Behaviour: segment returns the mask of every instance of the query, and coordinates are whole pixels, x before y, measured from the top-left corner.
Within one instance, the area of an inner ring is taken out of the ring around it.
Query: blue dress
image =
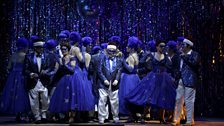
[[[126,96],[126,100],[131,103],[138,105],[145,105],[147,104],[154,105],[156,106],[164,109],[173,110],[175,105],[175,100],[176,94],[175,85],[173,80],[171,76],[167,71],[166,63],[168,59],[166,58],[162,59],[164,60],[159,61],[154,58],[154,56],[151,56],[151,64],[153,68],[153,70],[149,73],[148,73],[146,77],[144,77],[136,87]]]
[[[82,111],[87,111],[94,110],[94,96],[92,92],[92,84],[90,80],[88,80],[88,75],[87,70],[84,65],[85,64],[78,64],[78,61],[76,64],[74,76],[73,74],[72,79],[72,89],[74,92],[73,99],[74,99],[72,103],[72,108],[73,110]]]
[[[5,86],[3,90],[2,96],[0,102],[0,111],[5,113],[14,114],[18,113],[19,112],[29,112],[30,110],[30,104],[28,95],[28,91],[25,87],[25,81],[24,77],[22,73],[23,67],[23,63],[17,62],[12,62],[13,66],[11,71],[8,76]]]
[[[56,88],[53,95],[52,96],[50,100],[49,111],[52,112],[59,113],[68,112],[72,110],[72,104],[74,99],[73,97],[74,93],[72,79],[73,79],[72,76],[73,73],[71,73],[62,66],[60,66],[56,74],[58,74],[62,76],[60,80],[57,83]],[[75,59],[73,59],[71,58],[69,62],[66,64],[69,66],[71,66],[71,61]]]
[[[137,74],[137,64],[136,66],[135,64],[134,69],[132,72],[128,72],[124,67],[122,74],[121,73],[121,78],[119,88],[119,93],[118,91],[119,97],[119,113],[125,115],[126,115],[130,114],[130,110],[128,108],[128,103],[125,99],[125,96],[129,94],[135,87],[137,87],[138,84],[140,80],[138,75]]]

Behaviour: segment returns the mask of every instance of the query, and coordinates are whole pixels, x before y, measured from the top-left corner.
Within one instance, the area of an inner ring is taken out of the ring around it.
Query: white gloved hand
[[[118,81],[116,80],[114,80],[113,84],[115,87],[118,83]]]
[[[109,82],[110,81],[106,80],[104,82],[105,85],[109,86]]]

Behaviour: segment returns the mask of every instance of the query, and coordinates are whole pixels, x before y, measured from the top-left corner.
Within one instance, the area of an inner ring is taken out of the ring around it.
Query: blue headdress
[[[183,42],[184,39],[186,39],[182,36],[178,36],[180,37],[177,37],[177,42]]]
[[[115,42],[118,47],[119,43],[120,45],[121,39],[119,36],[111,36],[113,37],[109,38],[109,42]]]
[[[34,42],[39,40],[40,39],[39,36],[35,35],[32,35],[30,38],[31,42]]]
[[[56,41],[53,39],[48,40],[45,44],[45,46],[49,51],[50,49],[50,51],[54,49],[57,45]]]
[[[94,46],[92,50],[92,54],[96,54],[97,52],[101,50],[101,47],[96,45],[97,46]]]
[[[174,51],[177,51],[177,46],[176,48],[177,43],[175,41],[171,40],[172,41],[167,41],[169,42],[165,45],[167,46]]]
[[[86,47],[86,46],[91,44],[93,41],[91,37],[83,37],[82,40],[82,45]]]
[[[108,44],[109,43],[102,43],[101,46],[102,49],[106,49]]]
[[[59,41],[61,39],[68,38],[66,34],[64,33],[60,33],[58,37],[59,37]]]
[[[137,37],[133,36],[131,37],[129,37],[128,41],[128,45],[127,46],[131,48],[137,49],[138,48],[139,40]]]
[[[18,50],[26,48],[29,46],[29,42],[26,38],[22,37],[23,38],[19,38],[17,41],[16,45]]]
[[[70,31],[68,30],[64,30],[60,32],[66,35],[66,38],[69,38],[70,34]]]
[[[156,52],[156,44],[155,40],[152,40],[147,43],[149,44],[147,44],[150,49],[151,52]]]
[[[73,45],[76,43],[79,43],[81,39],[81,37],[79,33],[77,32],[71,32],[69,37],[71,42],[70,44]]]

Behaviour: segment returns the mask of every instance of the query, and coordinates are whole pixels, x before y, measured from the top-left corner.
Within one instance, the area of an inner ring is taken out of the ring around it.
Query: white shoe
[[[114,119],[113,123],[114,122],[115,123],[119,123],[119,119]]]
[[[104,120],[99,120],[99,124],[104,124]]]

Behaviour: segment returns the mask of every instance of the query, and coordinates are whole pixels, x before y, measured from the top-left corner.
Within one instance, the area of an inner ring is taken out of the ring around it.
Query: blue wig
[[[90,45],[93,41],[91,37],[83,37],[82,40],[82,45],[86,47],[86,46]]]
[[[53,39],[48,40],[45,44],[45,46],[49,51],[50,49],[50,51],[54,49],[57,45],[56,41]]]
[[[23,38],[19,38],[17,41],[16,45],[18,50],[26,48],[29,46],[29,42],[26,38],[22,37]]]
[[[79,43],[81,39],[81,37],[79,33],[77,32],[73,32],[75,31],[71,32],[69,37],[71,42],[70,44],[73,45],[76,43]]]
[[[165,45],[167,46],[175,52],[177,51],[177,46],[176,48],[177,43],[175,41],[171,40],[172,41],[167,41],[169,42]]]
[[[121,41],[121,38],[118,36],[111,36],[113,37],[109,38],[109,42],[115,42],[117,46],[118,45],[119,45]]]
[[[128,41],[128,45],[127,46],[131,48],[134,48],[136,50],[138,47],[139,43],[139,39],[137,37],[133,36],[131,37],[129,37]]]

